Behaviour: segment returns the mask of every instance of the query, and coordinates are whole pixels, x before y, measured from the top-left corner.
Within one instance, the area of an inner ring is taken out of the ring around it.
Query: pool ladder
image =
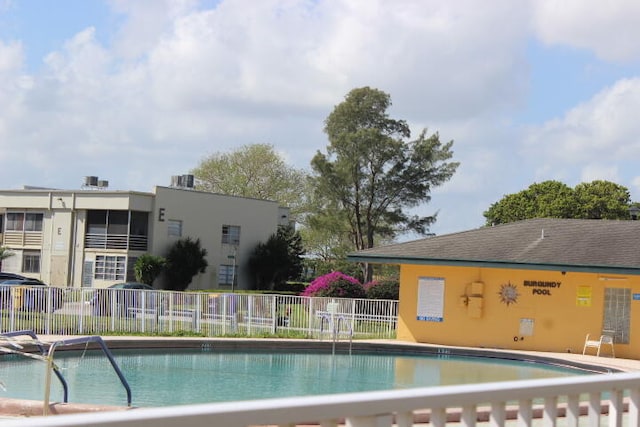
[[[127,397],[127,406],[131,406],[132,399],[130,386],[116,362],[111,352],[106,345],[103,339],[99,336],[89,336],[55,341],[48,344],[50,349],[46,350],[45,347],[32,330],[23,330],[18,331],[0,333],[0,336],[8,338],[8,343],[12,348],[11,350],[5,347],[1,350],[6,353],[10,353],[19,354],[28,357],[34,357],[29,351],[22,351],[24,347],[15,341],[11,340],[11,338],[22,336],[30,336],[34,341],[33,343],[29,342],[37,347],[41,354],[37,359],[44,360],[47,364],[43,404],[43,409],[44,415],[48,415],[49,411],[51,379],[51,372],[53,372],[61,383],[63,391],[63,402],[68,403],[68,385],[57,366],[53,363],[53,359],[55,351],[60,346],[97,343],[111,364],[126,391]]]
[[[344,315],[340,315],[336,316],[328,313],[324,313],[321,315],[320,338],[321,341],[324,333],[324,328],[325,322],[331,330],[330,332],[332,337],[332,355],[335,355],[336,344],[339,340],[340,336],[341,325],[343,321],[348,327],[349,347],[349,356],[352,352],[353,328],[349,323]]]

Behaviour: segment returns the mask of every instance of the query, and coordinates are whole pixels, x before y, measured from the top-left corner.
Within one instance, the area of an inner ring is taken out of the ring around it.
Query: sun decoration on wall
[[[509,282],[506,284],[502,284],[499,293],[501,302],[506,304],[508,306],[513,303],[517,303],[517,301],[519,294],[516,286]]]

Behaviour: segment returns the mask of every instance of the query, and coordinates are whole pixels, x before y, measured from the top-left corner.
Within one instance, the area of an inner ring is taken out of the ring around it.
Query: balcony
[[[114,249],[136,251],[147,251],[148,245],[148,237],[146,236],[121,234],[102,234],[88,233],[85,237],[85,248],[96,249]]]
[[[12,248],[28,246],[33,247],[42,247],[42,232],[33,232],[11,231],[6,231],[3,237],[3,245]]]

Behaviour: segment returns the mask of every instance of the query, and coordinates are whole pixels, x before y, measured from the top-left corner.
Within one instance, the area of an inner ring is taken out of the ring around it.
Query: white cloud
[[[250,2],[222,2],[213,10],[190,12],[174,22],[172,33],[166,34],[150,52],[150,64],[157,100],[168,108],[207,107],[222,102],[230,108],[246,109],[250,106],[262,110],[279,106],[287,111],[321,108],[338,103],[352,87],[369,85],[378,87],[405,101],[400,110],[412,114],[417,107],[427,117],[452,117],[485,111],[518,103],[525,87],[522,76],[526,74],[524,58],[516,54],[524,43],[525,32],[520,28],[526,19],[522,9],[509,2],[500,2],[500,7],[489,9],[449,5],[441,2],[390,2],[374,0],[360,3],[346,2]]]
[[[632,156],[636,157],[640,155],[640,124],[636,113],[640,107],[640,78],[622,80],[596,94],[591,100],[568,111],[562,118],[549,121],[542,126],[531,131],[527,139],[527,153],[534,156],[537,151],[543,156],[545,163],[581,164],[595,158],[602,162],[612,162],[624,160]]]
[[[437,118],[466,117],[472,114],[489,114],[493,111],[518,102],[522,95],[524,59],[517,53],[524,42],[524,12],[509,1],[497,2],[499,7],[487,9],[445,4],[437,1],[389,3],[381,0],[358,3],[346,2],[266,1],[262,2],[222,1],[214,9],[198,10],[189,2],[113,2],[115,11],[126,16],[112,47],[98,44],[93,27],[88,27],[46,58],[46,69],[26,98],[41,125],[23,138],[38,148],[53,144],[59,147],[57,156],[74,156],[87,165],[109,157],[118,164],[117,154],[146,152],[151,156],[171,155],[163,163],[179,160],[194,167],[199,159],[212,152],[247,143],[269,142],[286,152],[298,166],[306,167],[316,149],[323,149],[322,120],[352,87],[373,85],[393,95],[395,116],[429,122]]]
[[[12,151],[10,148],[16,135],[11,132],[12,124],[16,117],[20,115],[21,107],[21,100],[24,89],[29,87],[30,83],[29,77],[24,75],[22,70],[24,58],[22,45],[18,42],[3,43],[0,39],[0,162],[10,158]]]
[[[253,143],[270,143],[297,167],[307,168],[314,153],[328,144],[322,131],[324,119],[352,88],[367,85],[386,91],[393,98],[392,117],[409,120],[415,133],[423,127],[439,132],[443,141],[454,139],[454,160],[463,163],[451,182],[434,190],[428,213],[441,209],[437,232],[482,224],[482,211],[505,194],[522,190],[539,178],[559,177],[568,184],[582,176],[615,176],[631,180],[619,159],[634,159],[640,154],[638,121],[634,114],[640,106],[640,83],[632,78],[619,82],[558,118],[526,131],[528,148],[521,157],[519,144],[523,134],[504,117],[526,103],[529,80],[526,46],[531,33],[531,5],[537,9],[537,29],[545,41],[607,51],[612,35],[592,40],[566,15],[573,9],[575,21],[593,22],[599,17],[571,2],[555,16],[548,3],[491,0],[478,7],[476,0],[445,2],[438,0],[277,0],[223,0],[210,7],[193,0],[112,0],[112,28],[95,28],[92,22],[46,57],[44,67],[32,76],[23,72],[24,53],[20,42],[0,41],[0,182],[6,187],[17,182],[57,187],[80,185],[83,175],[97,175],[110,181],[112,188],[149,190],[154,184],[167,185],[171,175],[186,173],[207,155]],[[634,51],[623,44],[611,57],[625,58]],[[6,150],[8,144],[21,146],[21,152]],[[567,25],[567,33],[558,33],[561,24]],[[24,161],[33,173],[24,174]]]
[[[182,16],[195,10],[198,0],[138,0],[134,1],[124,0],[109,0],[114,11],[123,17],[123,21],[117,29],[113,44],[114,53],[128,60],[134,60],[145,57],[149,49],[153,48],[166,33],[171,31],[174,21]]]
[[[554,0],[536,0],[532,2],[534,13],[534,25],[541,40],[549,44],[562,44],[592,50],[599,57],[606,60],[619,61],[636,61],[640,53],[640,45],[637,41],[640,36],[640,27],[637,22],[640,18],[640,2],[633,0],[599,1],[571,0],[558,1]]]
[[[610,166],[598,164],[589,164],[582,168],[581,175],[581,182],[591,182],[597,180],[604,180],[613,182],[617,183],[620,182],[620,179],[618,167],[614,165]]]
[[[634,176],[631,181],[631,184],[636,193],[636,194],[640,194],[640,176]]]
[[[0,39],[0,75],[5,75],[9,73],[13,73],[16,71],[21,69],[23,60],[23,54],[22,45],[18,42],[14,41],[9,43],[3,43]]]
[[[637,199],[639,192],[637,177],[637,159],[640,155],[640,123],[637,119],[636,111],[640,108],[640,78],[621,80],[593,96],[590,100],[571,109],[562,117],[528,129],[520,155],[535,172],[534,176],[537,181],[555,179],[572,186],[582,182],[590,182],[594,180],[608,180],[627,187],[632,193],[632,199]]]

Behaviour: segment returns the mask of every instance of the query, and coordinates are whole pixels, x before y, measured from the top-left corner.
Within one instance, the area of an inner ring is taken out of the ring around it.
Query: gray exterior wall
[[[42,213],[42,231],[18,233],[2,231],[0,244],[15,252],[14,256],[3,261],[2,270],[37,278],[55,286],[70,287],[105,287],[122,280],[100,280],[92,278],[96,257],[112,255],[134,259],[145,253],[164,256],[171,245],[180,238],[200,239],[202,247],[206,249],[209,266],[206,272],[195,277],[188,289],[207,289],[223,287],[218,284],[219,265],[237,265],[236,289],[246,289],[252,287],[246,266],[250,254],[257,244],[264,241],[282,225],[289,223],[289,211],[272,201],[244,198],[170,187],[155,187],[152,193],[99,190],[50,190],[46,189],[0,190],[0,215],[4,215],[6,225],[6,212]],[[148,242],[146,251],[115,248],[86,248],[87,213],[92,210],[110,210],[148,212]],[[22,273],[22,256],[25,251],[40,252],[40,273]],[[240,227],[239,244],[222,243],[222,230],[224,225]],[[182,232],[180,237],[169,235],[169,221],[180,221]]]
[[[250,254],[258,243],[266,241],[270,235],[276,232],[279,224],[286,224],[282,215],[288,215],[288,211],[282,212],[280,206],[275,202],[164,187],[156,187],[154,214],[152,225],[152,253],[163,254],[179,238],[168,236],[168,225],[170,220],[183,221],[182,237],[199,238],[202,246],[208,250],[207,259],[209,266],[204,274],[196,276],[189,289],[208,289],[218,286],[218,271],[221,264],[233,265],[235,256],[235,264],[238,268],[237,279],[239,289],[249,289],[251,282],[246,266]],[[240,244],[222,243],[222,227],[226,226],[240,226]]]

